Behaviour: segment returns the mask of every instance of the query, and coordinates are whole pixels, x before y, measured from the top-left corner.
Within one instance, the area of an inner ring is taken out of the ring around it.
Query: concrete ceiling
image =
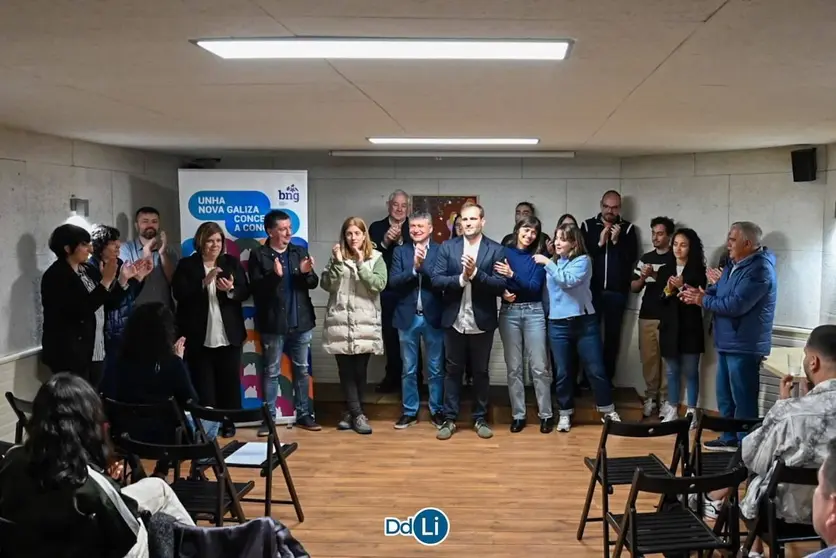
[[[371,148],[367,136],[532,136],[542,138],[541,148],[629,154],[718,150],[836,141],[836,0],[55,0],[1,0],[0,5],[0,123],[48,133],[111,144],[195,153],[227,150]],[[287,36],[293,35],[513,38],[573,38],[577,43],[565,62],[223,61],[189,43],[189,39],[228,36]]]

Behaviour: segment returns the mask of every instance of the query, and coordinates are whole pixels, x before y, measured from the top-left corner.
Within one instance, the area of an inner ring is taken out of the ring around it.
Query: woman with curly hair
[[[87,381],[70,373],[60,373],[51,377],[39,390],[33,402],[33,411],[27,426],[27,442],[9,450],[0,464],[0,516],[14,524],[15,540],[2,540],[3,557],[16,558],[42,556],[61,556],[67,558],[131,558],[148,556],[147,534],[139,513],[164,513],[187,525],[195,524],[166,482],[158,478],[146,478],[121,489],[113,479],[121,473],[108,443],[104,412],[99,396]]]
[[[701,356],[705,349],[702,308],[696,305],[687,305],[679,300],[678,295],[685,285],[703,289],[706,285],[706,267],[703,244],[696,232],[689,228],[681,228],[674,233],[672,246],[676,262],[675,266],[666,265],[661,268],[656,280],[665,285],[659,326],[660,352],[665,363],[668,385],[668,400],[662,420],[669,421],[676,419],[681,398],[681,375],[686,377],[687,411],[693,418],[692,429],[696,423],[696,411],[699,395],[699,365]]]

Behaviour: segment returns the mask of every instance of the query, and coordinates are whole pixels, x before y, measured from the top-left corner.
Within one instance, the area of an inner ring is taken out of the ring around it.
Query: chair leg
[[[294,506],[298,521],[300,522],[304,522],[304,513],[292,479],[290,471],[286,461],[283,456],[280,456],[280,466],[292,501]]]
[[[603,550],[604,558],[609,558],[609,544],[610,540],[609,533],[609,523],[607,519],[609,509],[608,508],[608,500],[609,494],[606,486],[602,486],[602,526],[603,530],[602,534],[603,538]]]
[[[587,492],[586,498],[579,525],[576,537],[578,541],[582,540],[589,513],[597,481],[598,473],[597,469],[593,471],[591,477]]]

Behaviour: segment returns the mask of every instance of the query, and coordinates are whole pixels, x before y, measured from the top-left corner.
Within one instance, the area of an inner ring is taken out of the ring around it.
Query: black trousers
[[[367,353],[350,355],[340,354],[335,355],[338,368],[338,373],[348,412],[354,417],[363,414],[362,405],[362,396],[366,386],[368,366],[371,354]]]
[[[241,387],[240,376],[242,357],[242,347],[229,345],[215,348],[210,348],[202,346],[193,346],[188,348],[185,357],[190,370],[192,381],[199,398],[199,404],[203,406],[209,406],[221,409],[241,409]]]
[[[474,422],[480,419],[486,419],[490,385],[489,370],[490,355],[494,334],[493,330],[478,334],[462,334],[451,327],[445,331],[445,343],[446,369],[444,391],[444,413],[447,420],[456,421],[460,408],[460,397],[462,386],[462,379],[466,366],[470,367],[473,380],[473,408],[472,417]]]

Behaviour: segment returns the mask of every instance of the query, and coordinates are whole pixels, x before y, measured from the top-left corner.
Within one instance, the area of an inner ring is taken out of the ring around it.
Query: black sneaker
[[[416,416],[402,415],[399,419],[394,425],[394,429],[405,429],[409,427],[418,423],[418,420]]]
[[[322,427],[314,421],[312,417],[308,415],[305,415],[296,420],[295,425],[300,428],[311,431],[318,431],[322,430]]]
[[[437,412],[431,416],[431,423],[438,429],[440,429],[444,423],[445,419],[443,412]]]
[[[554,418],[550,417],[550,418],[540,420],[540,432],[546,434],[551,433],[554,429]]]
[[[703,442],[702,446],[707,451],[728,452],[733,453],[737,451],[738,447],[738,440],[727,441],[719,438],[714,440]]]

